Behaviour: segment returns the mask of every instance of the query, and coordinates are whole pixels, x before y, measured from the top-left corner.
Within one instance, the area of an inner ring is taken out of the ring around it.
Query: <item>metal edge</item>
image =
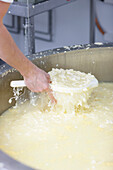
[[[66,46],[53,49],[51,49],[43,51],[33,54],[29,56],[30,55],[26,56],[30,61],[31,61],[35,60],[37,58],[41,58],[46,57],[50,55],[61,53],[65,53],[70,51],[79,50],[88,49],[86,50],[93,48],[100,48],[109,47],[113,47],[113,43],[112,42],[110,43],[103,43],[97,42],[94,44],[88,44],[78,45]],[[6,75],[7,75],[8,72],[11,72],[18,71],[7,64],[5,63],[4,65],[3,63],[0,67],[0,78]],[[6,73],[6,74],[3,73],[7,72]]]
[[[0,152],[0,170],[33,170],[35,169],[28,167],[30,166],[27,166],[16,160],[12,158],[5,153],[1,151]]]
[[[89,44],[77,45],[67,46],[56,48],[43,51],[33,54],[29,56],[28,54],[27,58],[30,60],[32,60],[36,59],[36,55],[37,57],[38,58],[47,57],[47,56],[60,53],[65,53],[71,51],[77,50],[81,50],[85,49],[87,50],[93,48],[100,48],[109,47],[113,47],[113,43],[105,43],[97,42],[93,44]]]

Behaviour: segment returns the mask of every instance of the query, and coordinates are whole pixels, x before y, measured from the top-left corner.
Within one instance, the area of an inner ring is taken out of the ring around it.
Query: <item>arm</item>
[[[16,45],[11,36],[3,24],[3,18],[6,13],[8,9],[10,4],[8,3],[0,2],[0,58],[10,65],[15,68],[21,73],[24,78],[25,83],[30,90],[34,92],[38,92],[47,91],[49,95],[52,100],[52,101],[56,101],[55,100],[52,94],[50,89],[49,88],[50,78],[49,74],[48,74],[39,68],[34,65],[31,61],[29,61],[19,49]]]

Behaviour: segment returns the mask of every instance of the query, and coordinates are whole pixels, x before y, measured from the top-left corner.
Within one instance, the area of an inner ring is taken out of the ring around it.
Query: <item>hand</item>
[[[50,78],[49,74],[35,66],[36,65],[32,65],[32,67],[29,72],[27,76],[24,76],[24,80],[27,87],[33,92],[41,92],[46,91],[48,94],[52,102],[52,103],[56,103],[57,102],[52,93],[52,90],[50,88],[49,83],[52,83],[50,82]]]
[[[42,70],[38,68],[29,60],[24,55],[19,49],[16,45],[16,44],[13,40],[11,36],[3,24],[3,18],[7,11],[10,5],[10,3],[1,2],[0,0],[0,58],[2,59],[7,63],[18,70],[24,78],[26,84],[29,89],[34,92],[38,92],[47,91],[49,96],[53,103],[55,101],[54,97],[52,93],[49,88],[50,78],[48,74]]]

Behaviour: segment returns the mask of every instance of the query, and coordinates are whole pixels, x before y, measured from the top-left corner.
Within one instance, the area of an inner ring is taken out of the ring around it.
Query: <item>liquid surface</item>
[[[94,90],[88,102],[89,108],[79,109],[78,107],[75,111],[75,114],[69,113],[71,112],[65,114],[60,112],[50,111],[41,112],[38,105],[34,106],[29,103],[29,101],[20,106],[16,108],[12,108],[5,112],[0,118],[0,149],[7,153],[18,160],[32,167],[41,169],[46,170],[106,170],[113,170],[113,83],[102,83]]]

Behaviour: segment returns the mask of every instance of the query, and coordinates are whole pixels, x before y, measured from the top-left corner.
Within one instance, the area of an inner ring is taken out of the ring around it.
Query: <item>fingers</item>
[[[56,104],[57,102],[57,101],[53,95],[53,93],[51,89],[50,90],[50,85],[45,91],[47,92],[50,99],[52,103]],[[46,77],[48,81],[49,84],[53,82],[50,80],[50,76],[51,75],[47,74],[47,77]]]
[[[50,99],[52,103],[56,104],[57,102],[53,95],[52,90],[50,88],[50,83],[52,83],[50,77],[50,75],[42,70],[39,70],[38,68],[38,74],[36,74],[32,76],[28,77],[24,77],[25,84],[26,84],[29,89],[33,92],[38,92],[36,93],[41,92],[45,92],[43,91],[47,92]]]
[[[57,102],[57,101],[53,95],[52,90],[49,88],[47,91],[49,97],[52,103],[56,104]]]

